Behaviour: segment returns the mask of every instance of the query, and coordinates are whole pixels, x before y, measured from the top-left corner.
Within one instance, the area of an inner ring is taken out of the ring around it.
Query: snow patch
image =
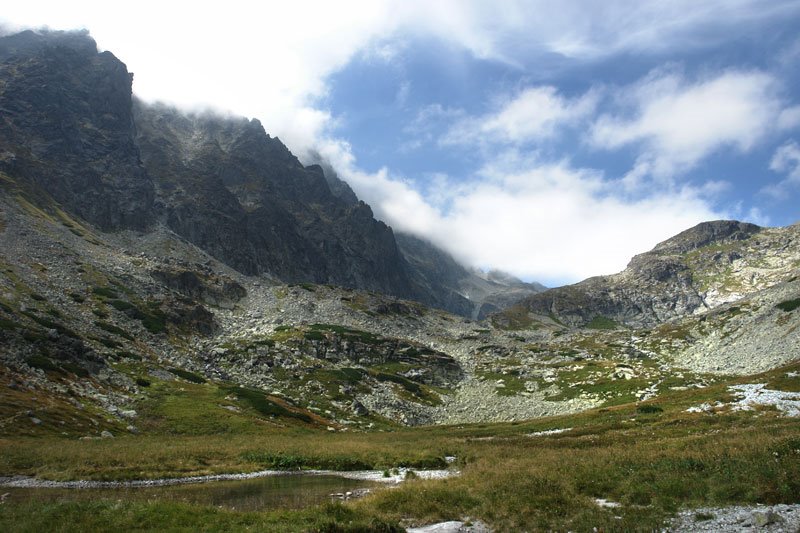
[[[744,384],[728,386],[728,390],[737,395],[737,401],[727,404],[718,401],[714,404],[706,403],[690,407],[685,411],[690,413],[711,412],[728,406],[735,411],[750,411],[755,410],[756,406],[772,406],[779,410],[783,415],[791,417],[800,417],[800,393],[767,389],[765,384]]]
[[[571,430],[574,428],[571,427],[567,428],[547,430],[530,433],[525,436],[529,437],[534,437],[545,436],[563,433]]]

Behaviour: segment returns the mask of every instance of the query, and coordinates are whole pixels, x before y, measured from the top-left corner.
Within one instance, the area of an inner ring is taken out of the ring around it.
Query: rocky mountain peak
[[[14,178],[19,186],[38,198],[44,193],[72,212],[105,230],[128,228],[144,229],[151,221],[151,212],[154,195],[153,186],[139,158],[139,151],[134,140],[135,127],[131,110],[131,77],[125,65],[109,52],[98,53],[95,42],[84,32],[29,32],[0,38],[0,58],[4,67],[0,76],[0,106],[3,110],[3,119],[0,123],[0,149],[5,155],[0,162],[0,169]]]
[[[684,253],[719,241],[738,241],[746,239],[761,231],[761,227],[754,224],[732,220],[719,220],[703,222],[672,237],[654,246],[653,252],[670,253]]]

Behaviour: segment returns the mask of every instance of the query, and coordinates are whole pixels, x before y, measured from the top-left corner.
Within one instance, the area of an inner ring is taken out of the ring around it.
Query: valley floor
[[[357,470],[367,468],[390,471],[400,465],[416,469],[447,466],[446,457],[454,457],[462,476],[438,480],[410,479],[392,490],[378,490],[363,499],[297,510],[241,511],[178,502],[101,500],[90,502],[19,503],[10,498],[0,505],[0,527],[5,531],[42,531],[57,525],[64,531],[109,530],[236,530],[253,528],[270,531],[390,531],[450,520],[480,520],[496,531],[590,530],[653,530],[667,527],[678,512],[684,528],[702,524],[723,513],[706,509],[742,505],[800,504],[800,424],[775,407],[751,405],[749,410],[736,409],[730,382],[701,389],[672,392],[650,402],[630,404],[526,422],[414,428],[367,432],[333,432],[304,426],[251,420],[235,429],[203,424],[209,403],[195,402],[195,410],[142,413],[162,419],[141,434],[82,441],[57,435],[0,438],[0,474],[27,475],[43,479],[123,480],[254,471],[266,468]],[[764,383],[800,393],[799,363],[758,376],[739,379],[737,383]],[[161,398],[165,404],[180,400],[181,391],[175,390]],[[184,394],[214,385],[183,383]],[[705,404],[717,406],[700,412],[691,407]],[[598,505],[600,500],[620,505]]]

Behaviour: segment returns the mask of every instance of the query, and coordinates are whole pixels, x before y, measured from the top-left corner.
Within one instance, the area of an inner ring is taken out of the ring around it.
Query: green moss
[[[800,298],[796,298],[798,299],[787,300],[780,303],[776,305],[776,307],[786,312],[790,312],[800,307]]]
[[[192,372],[177,368],[169,368],[169,371],[177,376],[182,378],[192,383],[199,384],[205,383],[206,379],[199,375]]]
[[[104,298],[113,299],[117,299],[119,296],[116,290],[110,287],[93,287],[92,292],[96,295]]]
[[[596,315],[585,327],[589,329],[606,330],[610,330],[617,329],[620,325],[615,321],[607,317],[600,315]]]
[[[133,337],[123,329],[113,324],[103,321],[95,321],[95,325],[100,328],[110,333],[118,335],[128,340],[133,340]]]

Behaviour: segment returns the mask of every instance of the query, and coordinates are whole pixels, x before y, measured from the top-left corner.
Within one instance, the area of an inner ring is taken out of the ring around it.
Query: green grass
[[[604,330],[611,330],[616,329],[620,326],[617,322],[610,318],[599,315],[596,315],[585,327],[589,329]]]
[[[381,337],[369,332],[358,330],[337,325],[325,324],[313,324],[309,326],[310,331],[306,332],[306,337],[311,334],[321,334],[316,336],[320,341],[323,333],[329,332],[368,344],[377,344],[383,341]]]
[[[205,378],[195,373],[178,368],[169,368],[169,371],[175,375],[184,379],[192,383],[201,384],[206,382]]]
[[[36,368],[46,371],[61,372],[61,368],[54,362],[49,358],[45,356],[36,354],[31,356],[26,359],[26,363],[30,366]]]
[[[128,340],[133,340],[133,338],[128,332],[121,328],[115,325],[108,322],[102,321],[95,321],[95,325],[101,329],[108,332],[119,336]]]
[[[210,530],[242,529],[347,531],[347,527],[386,528],[403,520],[415,524],[472,517],[487,521],[496,531],[547,530],[592,531],[659,530],[665,518],[684,508],[761,503],[800,503],[800,429],[796,421],[773,412],[686,413],[687,406],[730,397],[725,382],[702,389],[668,392],[647,404],[628,404],[576,414],[508,424],[479,424],[369,432],[331,431],[293,416],[300,413],[257,390],[211,383],[162,382],[154,379],[138,409],[141,434],[94,441],[80,441],[53,433],[39,437],[7,436],[0,439],[0,475],[26,474],[53,479],[133,479],[245,471],[267,468],[371,468],[386,470],[406,464],[418,468],[443,466],[445,455],[456,455],[461,477],[436,481],[413,479],[393,490],[383,490],[349,505],[293,511],[248,513],[170,502],[97,501],[34,505],[6,502],[0,509],[0,528],[14,531],[125,529],[173,530],[179,528]],[[795,386],[799,363],[739,382],[763,382],[782,387]],[[622,504],[613,510],[598,508],[593,499],[602,497]],[[531,438],[532,432],[570,427],[570,432]],[[142,364],[132,361],[118,368],[141,372]],[[340,370],[353,381],[362,374],[358,369]],[[236,413],[220,406],[236,405]]]
[[[289,409],[267,398],[264,392],[253,389],[236,386],[224,388],[230,394],[232,394],[246,402],[256,411],[262,415],[270,417],[282,417],[295,419],[304,422],[311,423],[312,419],[309,415]]]
[[[120,298],[118,292],[114,289],[110,287],[101,287],[97,286],[92,288],[92,293],[103,298],[114,299]]]
[[[778,303],[776,307],[786,312],[790,312],[800,307],[800,298],[788,300]]]
[[[487,380],[494,382],[501,381],[503,382],[503,386],[497,386],[495,390],[496,394],[503,396],[513,396],[526,391],[525,381],[513,373],[485,372],[479,372],[478,375]]]
[[[241,512],[177,502],[129,502],[105,499],[93,502],[65,502],[41,504],[37,503],[0,507],[0,530],[36,533],[51,530],[54,524],[58,524],[58,531],[81,533],[87,531],[203,531],[212,532],[243,531],[278,531],[288,533],[367,533],[372,532],[399,533],[405,530],[394,522],[388,522],[343,504],[333,503],[296,511],[286,510],[259,512]]]

